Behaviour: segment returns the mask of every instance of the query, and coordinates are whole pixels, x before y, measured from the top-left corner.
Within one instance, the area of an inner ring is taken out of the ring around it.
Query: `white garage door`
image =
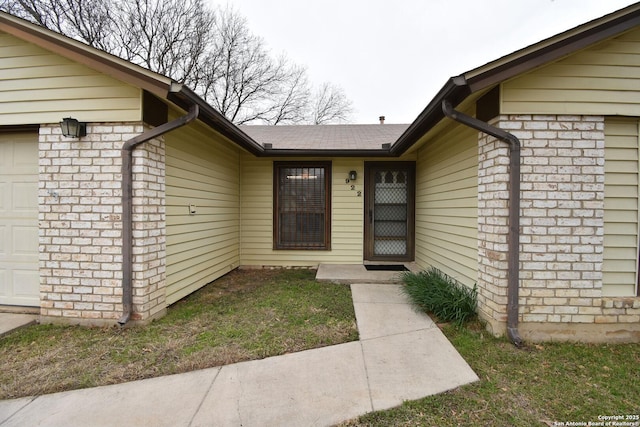
[[[38,150],[37,135],[24,133],[14,134],[0,134],[0,305],[39,306],[38,238]]]

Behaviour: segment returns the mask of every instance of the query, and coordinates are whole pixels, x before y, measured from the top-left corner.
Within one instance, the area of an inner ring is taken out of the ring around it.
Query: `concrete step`
[[[402,272],[396,271],[389,271],[379,270],[373,271],[367,270],[365,266],[361,264],[320,264],[317,271],[316,280],[326,282],[350,284],[359,283],[390,284],[394,284],[401,283]],[[404,263],[405,267],[412,271],[418,271],[418,266],[414,263]]]

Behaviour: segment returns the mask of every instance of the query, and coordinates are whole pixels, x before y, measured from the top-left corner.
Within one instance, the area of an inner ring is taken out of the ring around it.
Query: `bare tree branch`
[[[255,121],[269,123],[298,122],[307,101],[308,86],[305,69],[292,65],[284,56],[274,60],[265,46],[263,40],[250,32],[245,19],[239,15],[231,8],[217,10],[213,45],[206,60],[206,66],[201,91],[206,100],[232,121],[239,124]]]
[[[300,123],[306,121],[307,111],[307,107],[310,96],[309,84],[306,75],[306,68],[297,67],[292,69],[286,83],[280,87],[280,93],[276,95],[273,101],[273,114],[269,117],[265,117],[263,121],[270,124],[276,125],[282,123]]]
[[[211,10],[204,6],[204,0],[0,0],[0,9],[110,53],[186,84],[235,124],[258,122],[273,124],[311,123],[320,124],[346,121],[351,110],[350,103],[341,89],[326,83],[312,96],[305,68],[297,66],[283,56],[274,57],[261,39],[250,32],[245,18],[229,7]]]
[[[197,63],[203,58],[212,36],[211,31],[213,16],[204,6],[202,0],[127,0],[122,2],[122,17],[118,20],[122,23],[118,27],[118,38],[123,50],[120,55],[130,61],[172,78],[179,82],[192,84],[199,80]]]
[[[333,123],[347,122],[352,111],[351,103],[346,97],[342,89],[329,83],[323,83],[317,91],[314,101],[312,115],[313,124],[317,125]]]

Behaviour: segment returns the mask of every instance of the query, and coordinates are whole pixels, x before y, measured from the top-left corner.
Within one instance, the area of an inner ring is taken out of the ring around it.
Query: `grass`
[[[170,307],[165,317],[144,327],[126,328],[90,328],[74,326],[36,325],[19,330],[0,338],[0,399],[6,399],[123,382],[177,373],[277,355],[356,340],[358,336],[350,290],[347,285],[321,284],[314,280],[315,270],[236,270]]]
[[[475,286],[471,289],[459,283],[436,268],[431,269],[417,273],[407,272],[402,275],[403,290],[414,304],[433,316],[437,322],[452,322],[460,326],[476,317],[477,299],[477,291]]]
[[[479,382],[438,395],[406,403],[399,407],[387,411],[375,412],[343,424],[342,427],[367,426],[539,426],[553,426],[562,423],[596,423],[600,415],[636,415],[640,413],[640,344],[610,345],[598,345],[563,343],[531,344],[520,350],[504,340],[488,336],[476,321],[468,329],[448,325],[443,331],[480,378]]]
[[[31,326],[0,338],[0,399],[4,399],[95,386],[182,372],[354,340],[358,338],[350,292],[347,286],[315,283],[312,272],[303,270],[246,270],[233,272],[171,307],[166,317],[143,328],[90,328],[43,325]],[[342,424],[343,427],[368,426],[552,426],[567,422],[580,423],[597,422],[599,415],[634,415],[640,412],[640,344],[602,345],[559,343],[530,344],[519,350],[505,340],[491,337],[476,320],[463,327],[443,325],[443,331],[480,378],[479,382],[438,395],[406,403],[394,409],[372,413]]]

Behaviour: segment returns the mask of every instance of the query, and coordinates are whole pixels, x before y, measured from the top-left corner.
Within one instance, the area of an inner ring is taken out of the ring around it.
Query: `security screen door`
[[[365,162],[365,243],[364,256],[366,261],[412,261],[414,257],[414,232],[415,162]]]

